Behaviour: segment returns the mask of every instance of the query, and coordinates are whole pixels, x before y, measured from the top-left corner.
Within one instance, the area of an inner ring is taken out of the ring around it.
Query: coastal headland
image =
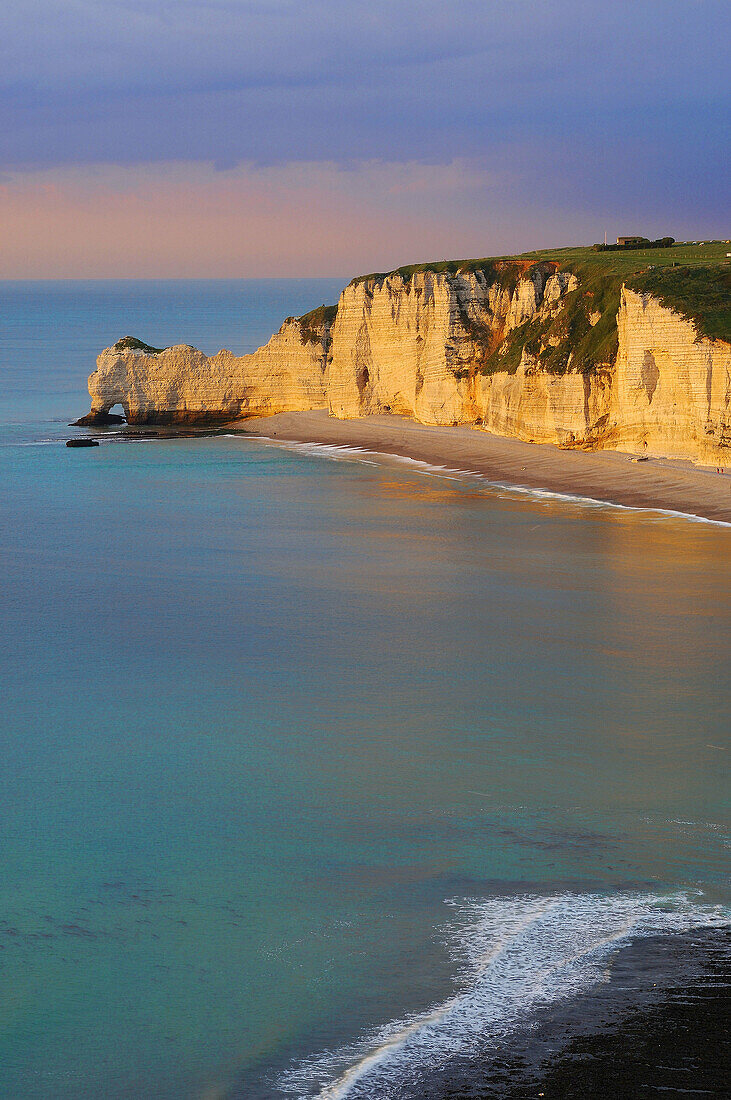
[[[584,248],[561,249],[509,257],[429,263],[353,278],[336,303],[287,320],[265,346],[243,357],[224,350],[211,357],[185,344],[160,349],[128,336],[102,352],[89,382],[92,406],[79,425],[107,425],[119,404],[129,425],[164,425],[193,429],[251,422],[251,418],[301,414],[296,421],[278,421],[270,430],[313,441],[365,446],[479,472],[494,479],[646,507],[665,507],[715,518],[729,518],[728,481],[715,471],[731,466],[731,270],[724,241],[614,251]],[[623,454],[653,460],[636,469]],[[711,471],[693,473],[690,462]]]

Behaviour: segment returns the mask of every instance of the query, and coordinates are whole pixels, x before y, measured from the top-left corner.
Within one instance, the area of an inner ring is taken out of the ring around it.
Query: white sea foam
[[[566,894],[549,897],[527,896],[454,901],[455,919],[447,933],[457,964],[460,991],[422,1014],[394,1021],[349,1047],[308,1060],[280,1077],[277,1083],[282,1095],[299,1098],[384,1100],[397,1093],[399,1082],[428,1071],[454,1057],[484,1052],[493,1042],[529,1020],[537,1008],[580,994],[607,979],[610,957],[623,942],[642,936],[731,924],[731,912],[724,907],[703,905],[684,893],[666,897],[628,893],[609,896]]]
[[[19,442],[11,441],[8,443],[4,443],[3,446],[18,447],[60,446],[65,445],[65,439],[38,439],[40,440],[25,441]]]
[[[449,467],[402,455],[384,451],[376,451],[349,445],[282,440],[264,436],[251,436],[252,439],[303,452],[331,460],[352,459],[372,465],[378,465],[387,460],[407,465],[424,474],[454,481],[473,480],[492,492],[507,496],[526,496],[548,502],[555,501],[599,509],[615,509],[655,516],[667,516],[693,522],[731,528],[731,522],[713,519],[672,509],[640,507],[592,498],[587,496],[491,480],[479,472]]]

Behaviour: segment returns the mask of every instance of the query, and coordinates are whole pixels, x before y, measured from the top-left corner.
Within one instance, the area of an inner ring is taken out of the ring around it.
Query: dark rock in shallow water
[[[73,422],[71,426],[106,426],[117,425],[125,423],[125,418],[122,414],[102,413],[89,413]]]
[[[83,447],[98,447],[99,443],[97,440],[89,438],[74,438],[66,441],[66,447],[78,448]]]

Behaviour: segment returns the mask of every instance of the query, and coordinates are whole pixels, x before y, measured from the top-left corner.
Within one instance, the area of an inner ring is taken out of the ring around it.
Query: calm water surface
[[[2,763],[0,797],[0,1096],[27,1100],[398,1095],[399,1079],[440,1058],[471,1049],[541,1004],[598,981],[612,950],[629,936],[726,920],[728,688],[729,530],[721,526],[601,506],[589,507],[496,491],[477,479],[456,480],[403,464],[226,437],[122,443],[111,437],[94,451],[66,451],[67,421],[87,410],[85,379],[100,348],[129,333],[157,345],[176,342],[248,352],[267,338],[285,316],[337,299],[337,281],[0,284],[0,529],[2,533]]]

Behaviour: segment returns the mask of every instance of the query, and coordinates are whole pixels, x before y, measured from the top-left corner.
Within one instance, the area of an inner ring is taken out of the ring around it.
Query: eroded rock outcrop
[[[242,417],[324,407],[327,401],[325,392],[326,354],[329,343],[330,316],[313,320],[288,318],[267,344],[251,354],[237,357],[225,349],[210,357],[185,344],[156,350],[129,336],[102,352],[88,384],[92,400],[91,412],[81,422],[89,424],[103,423],[111,407],[121,403],[128,423],[202,424],[219,423]]]
[[[727,464],[731,456],[731,344],[699,335],[696,325],[648,294],[623,287],[612,292],[584,287],[578,277],[555,262],[493,261],[480,270],[409,270],[355,280],[343,291],[336,310],[322,308],[300,319],[289,318],[266,346],[240,358],[225,350],[210,358],[188,345],[156,350],[129,338],[102,352],[89,384],[93,407],[86,422],[95,423],[119,402],[130,423],[204,424],[278,412],[328,407],[332,415],[344,419],[391,411],[435,425],[471,424],[502,435],[572,447],[607,447]]]

